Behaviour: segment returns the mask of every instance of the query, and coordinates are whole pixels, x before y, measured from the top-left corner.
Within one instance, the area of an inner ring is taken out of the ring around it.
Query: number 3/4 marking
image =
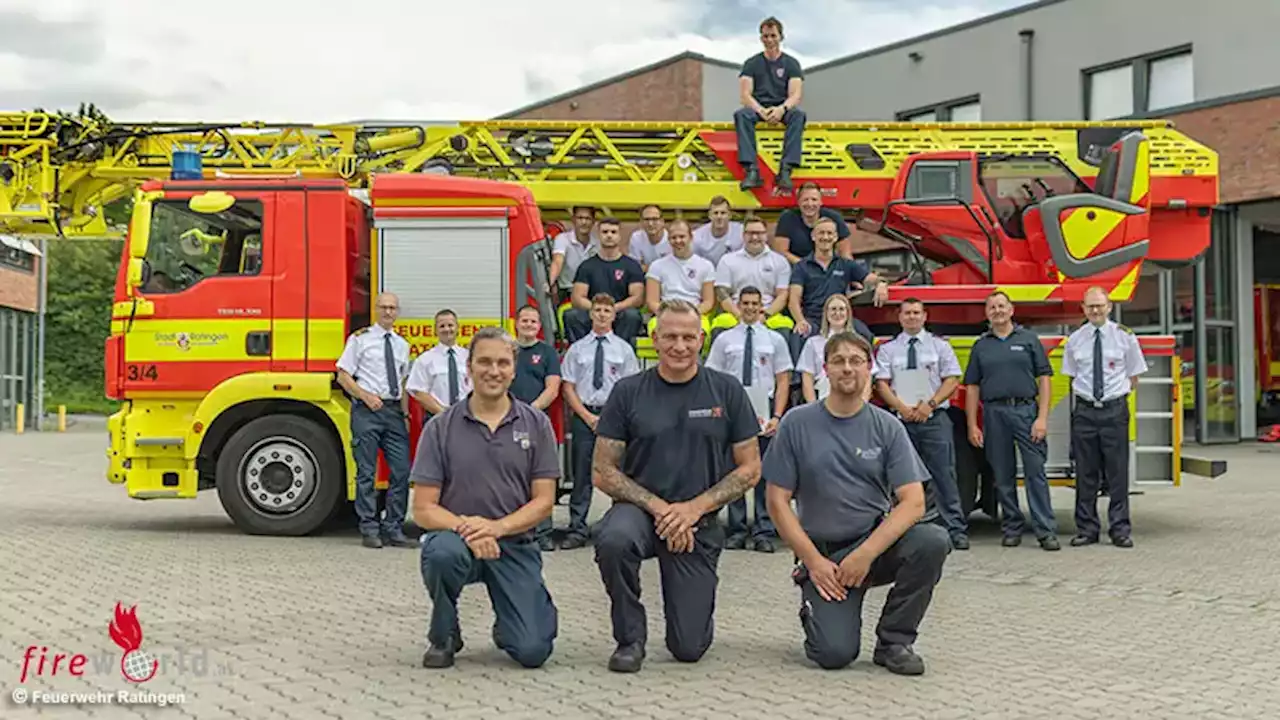
[[[127,379],[130,381],[154,381],[158,379],[157,365],[151,364],[142,365],[132,364],[127,366]]]

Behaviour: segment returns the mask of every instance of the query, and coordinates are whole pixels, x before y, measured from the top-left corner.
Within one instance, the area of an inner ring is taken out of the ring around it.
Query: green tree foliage
[[[45,350],[46,408],[65,403],[71,412],[106,412],[113,406],[105,397],[104,353],[105,341],[109,334],[114,285],[123,247],[123,240],[72,240],[58,239],[47,242],[48,280]],[[116,223],[128,218],[129,203],[121,203],[108,209],[109,220]]]

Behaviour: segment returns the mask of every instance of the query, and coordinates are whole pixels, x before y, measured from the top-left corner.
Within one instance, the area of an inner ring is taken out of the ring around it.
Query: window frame
[[[189,291],[211,280],[237,278],[254,278],[262,276],[265,247],[265,235],[269,224],[268,215],[268,204],[264,198],[255,196],[236,197],[236,204],[256,209],[259,216],[257,232],[248,234],[240,239],[239,268],[237,272],[217,272],[209,274],[203,274],[194,282],[180,288],[160,288],[143,286],[147,295],[178,295]],[[189,198],[162,198],[154,202],[151,208],[153,238],[149,239],[147,256],[144,260],[154,273],[155,263],[151,256],[152,249],[159,246],[154,243],[157,214],[162,210],[170,207],[179,208],[187,204]],[[246,255],[249,249],[249,240],[256,235],[260,259],[253,272],[245,272]],[[201,218],[202,214],[183,209],[172,211],[181,216],[188,216],[194,218]],[[219,268],[226,259],[219,254],[217,261]],[[209,219],[210,226],[215,223]]]
[[[1185,55],[1190,56],[1192,64],[1193,96],[1189,103],[1197,102],[1194,93],[1194,78],[1195,56],[1192,42],[1155,51],[1132,56],[1098,65],[1083,68],[1080,72],[1081,90],[1081,117],[1087,121],[1103,121],[1143,115],[1153,112],[1149,107],[1150,91],[1151,63]],[[1132,108],[1130,113],[1112,118],[1098,119],[1090,116],[1090,107],[1092,96],[1092,80],[1094,75],[1101,72],[1123,68],[1130,67],[1132,75]],[[1158,112],[1169,108],[1158,108]]]
[[[13,248],[8,245],[0,244],[0,266],[9,271],[27,274],[35,274],[37,267],[38,257],[22,249]],[[10,256],[16,256],[18,260],[13,260]]]
[[[978,104],[981,111],[981,94],[974,94],[941,102],[897,112],[894,120],[901,122],[951,122],[951,112],[956,108],[974,104]],[[937,119],[930,121],[911,120],[911,117],[929,112],[935,113]]]

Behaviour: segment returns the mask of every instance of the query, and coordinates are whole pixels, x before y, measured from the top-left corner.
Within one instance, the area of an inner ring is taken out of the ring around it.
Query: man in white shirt
[[[968,519],[964,515],[957,485],[953,425],[947,412],[950,398],[958,387],[963,373],[954,350],[946,340],[931,333],[924,328],[927,317],[924,303],[915,297],[902,300],[899,315],[902,332],[878,348],[873,372],[877,388],[888,410],[895,412],[903,423],[912,444],[931,476],[927,484],[928,498],[935,507],[955,550],[969,550]]]
[[[410,344],[393,330],[399,311],[398,296],[384,292],[376,300],[378,323],[352,333],[336,364],[338,382],[351,398],[351,431],[356,472],[356,509],[363,546],[370,548],[382,548],[384,541],[399,547],[416,547],[416,543],[406,537],[402,530],[408,502],[409,452],[407,395],[402,387],[408,371]],[[375,481],[379,448],[383,453],[390,469],[385,513],[380,523],[377,508]]]
[[[743,223],[744,247],[723,255],[716,269],[715,290],[720,312],[711,323],[712,332],[716,334],[737,324],[741,311],[737,304],[739,293],[745,287],[754,287],[761,293],[766,327],[776,331],[788,331],[794,327],[794,322],[786,315],[792,266],[785,257],[768,247],[768,227],[762,219],[752,217]]]
[[[708,212],[709,222],[698,227],[693,233],[693,247],[695,253],[707,259],[714,265],[718,264],[721,258],[728,252],[739,250],[744,246],[744,228],[743,223],[731,220],[731,207],[729,201],[722,196],[716,196],[711,200]],[[762,292],[768,291],[762,287]]]
[[[591,317],[592,323],[591,332],[574,342],[566,353],[561,368],[563,397],[572,413],[570,424],[571,440],[572,486],[570,494],[570,525],[561,545],[561,549],[575,549],[585,545],[589,534],[587,519],[593,494],[591,462],[594,449],[596,424],[613,388],[621,378],[640,372],[639,361],[631,345],[613,332],[615,302],[611,295],[600,293],[592,298]]]
[[[416,359],[405,387],[422,406],[426,413],[424,421],[441,414],[449,407],[465,398],[472,390],[471,379],[466,371],[468,355],[468,350],[456,344],[458,329],[457,315],[451,310],[446,309],[438,312],[435,317],[434,328],[438,343]]]
[[[642,208],[640,212],[642,227],[637,229],[630,235],[627,251],[628,255],[639,262],[643,270],[647,271],[654,261],[673,252],[668,239],[668,234],[661,208],[653,203]]]
[[[599,238],[595,235],[596,211],[593,207],[577,206],[571,209],[573,229],[559,233],[554,239],[549,277],[550,282],[558,286],[562,301],[570,295],[577,269],[584,259],[596,255],[599,250]]]
[[[793,364],[786,340],[780,334],[764,326],[762,294],[756,287],[747,286],[740,291],[738,301],[742,314],[741,323],[719,335],[712,345],[705,366],[732,376],[742,384],[752,403],[762,430],[759,436],[762,457],[788,405]],[[776,551],[777,532],[767,510],[764,484],[757,484],[754,496],[755,522],[748,527],[746,500],[744,496],[730,502],[725,548],[730,549],[743,549],[747,547],[749,534],[752,550],[769,553]]]
[[[1138,379],[1148,368],[1137,338],[1133,331],[1109,319],[1112,304],[1105,291],[1098,287],[1091,287],[1084,296],[1083,308],[1088,321],[1069,336],[1064,348],[1062,373],[1072,378],[1071,390],[1075,400],[1071,420],[1071,440],[1076,469],[1075,489],[1076,495],[1075,520],[1077,531],[1070,544],[1076,547],[1098,543],[1101,525],[1097,510],[1097,496],[1104,483],[1109,498],[1108,529],[1112,544],[1124,548],[1133,548],[1128,499],[1130,445],[1129,440],[1130,417],[1128,399]]]
[[[697,307],[701,317],[704,335],[711,330],[708,315],[714,307],[714,283],[715,269],[711,262],[693,253],[690,226],[685,220],[674,220],[667,230],[672,253],[655,261],[646,274],[646,306],[653,316],[648,325],[651,337],[656,325],[656,313],[662,302],[675,299],[684,300]]]

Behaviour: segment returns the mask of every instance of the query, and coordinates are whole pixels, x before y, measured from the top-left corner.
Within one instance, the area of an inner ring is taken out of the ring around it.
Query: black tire
[[[252,420],[234,433],[222,449],[217,461],[217,491],[224,509],[239,529],[249,535],[302,536],[320,530],[334,515],[345,496],[346,483],[344,462],[336,440],[314,421],[293,415],[270,415]]]

